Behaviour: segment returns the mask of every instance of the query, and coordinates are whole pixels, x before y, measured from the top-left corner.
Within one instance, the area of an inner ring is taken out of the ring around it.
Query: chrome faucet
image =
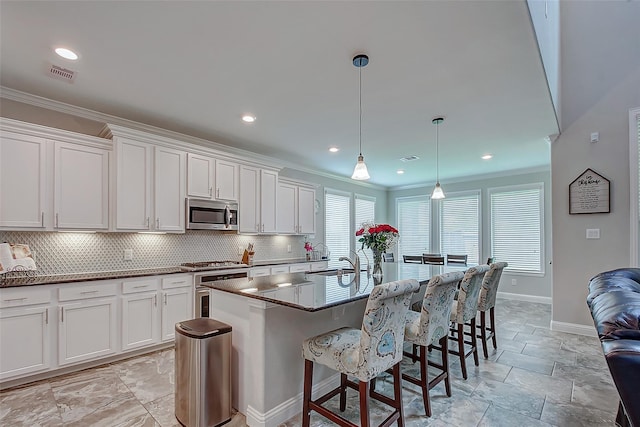
[[[356,274],[359,274],[360,270],[360,260],[358,255],[356,251],[350,250],[350,252],[354,254],[354,261],[353,261],[348,257],[341,257],[337,260],[340,261],[347,261],[350,263]]]

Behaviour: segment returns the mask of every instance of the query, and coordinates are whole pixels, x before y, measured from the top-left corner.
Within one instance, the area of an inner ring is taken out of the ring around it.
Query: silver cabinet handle
[[[220,189],[218,188],[217,187],[216,194],[216,198],[219,198]]]
[[[156,220],[156,229],[159,229],[160,227],[160,221],[158,217]]]
[[[41,212],[41,226],[44,227],[44,212]]]
[[[85,291],[81,292],[82,295],[89,294],[93,294],[98,292],[98,290],[95,290],[91,291]]]
[[[65,322],[64,321],[64,307],[61,307],[61,323]]]
[[[164,297],[164,304],[166,307],[167,303],[167,295],[165,292]]]
[[[158,294],[154,295],[154,306],[157,307],[157,295]]]
[[[134,289],[144,288],[148,286],[146,285],[137,285],[139,286],[134,286]]]
[[[55,223],[56,229],[59,225],[59,217],[58,213],[56,213],[55,218]]]
[[[28,299],[25,297],[21,298],[16,298],[8,299],[4,299],[5,302],[22,301],[24,301]]]
[[[146,219],[146,227],[149,228],[150,224],[150,219],[148,216]]]
[[[48,322],[49,318],[48,320],[49,315],[48,314],[49,310],[50,309],[46,308],[45,313],[45,324],[48,324]]]
[[[211,198],[212,194],[212,187],[209,187],[209,195]]]

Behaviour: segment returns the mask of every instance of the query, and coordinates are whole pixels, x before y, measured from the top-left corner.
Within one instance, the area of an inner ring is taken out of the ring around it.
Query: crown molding
[[[111,149],[113,145],[111,140],[103,138],[69,131],[16,120],[4,117],[0,117],[0,129],[7,132],[14,132],[46,139],[54,139],[57,141],[75,143]]]

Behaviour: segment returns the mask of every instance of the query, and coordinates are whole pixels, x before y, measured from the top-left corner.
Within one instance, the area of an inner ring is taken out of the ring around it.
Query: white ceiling
[[[525,168],[536,168],[549,165],[549,146],[544,137],[559,132],[525,1],[510,1],[296,1],[113,2],[109,1],[58,2],[6,1],[0,2],[0,84],[5,87],[264,154],[295,164],[350,177],[358,152],[358,69],[351,64],[353,55],[364,52],[371,58],[368,66],[362,69],[362,149],[373,183],[390,187],[435,181],[435,127],[430,120],[438,114],[446,117],[440,128],[440,181]],[[78,72],[73,84],[48,77],[45,72],[50,62]],[[73,62],[57,57],[52,48],[65,45],[78,53],[81,59]],[[240,116],[247,111],[258,116],[252,125],[241,123]],[[414,154],[421,159],[407,164],[398,159]],[[485,162],[479,157],[490,152],[495,158]],[[333,144],[341,149],[337,154],[327,152]],[[399,167],[407,171],[403,176],[395,174]]]

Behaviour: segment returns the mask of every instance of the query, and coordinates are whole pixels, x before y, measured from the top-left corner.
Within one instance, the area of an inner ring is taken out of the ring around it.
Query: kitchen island
[[[359,274],[350,273],[339,275],[329,272],[286,274],[255,278],[224,280],[207,284],[211,289],[211,317],[229,324],[233,327],[232,390],[233,406],[246,415],[248,426],[276,426],[299,413],[302,409],[303,365],[301,346],[304,339],[344,326],[360,328],[368,295],[376,284],[412,278],[424,285],[433,275],[448,271],[460,271],[468,267],[458,267],[395,263],[383,263],[383,278],[375,278],[364,271]],[[314,371],[314,395],[328,391],[339,383],[339,374],[319,365]],[[419,300],[421,296],[417,294],[414,299]]]

